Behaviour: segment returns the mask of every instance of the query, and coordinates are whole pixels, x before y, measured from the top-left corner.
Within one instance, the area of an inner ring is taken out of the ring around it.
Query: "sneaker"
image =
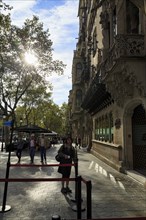
[[[68,187],[66,187],[66,191],[70,193],[73,191]]]
[[[61,190],[62,193],[67,193],[66,187],[65,189],[64,186]]]

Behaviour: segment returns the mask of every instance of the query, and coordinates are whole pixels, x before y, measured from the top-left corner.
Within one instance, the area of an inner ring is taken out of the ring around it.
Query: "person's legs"
[[[79,150],[81,147],[81,141],[79,141]]]
[[[71,193],[72,191],[69,187],[69,180],[67,180],[66,183],[66,191]],[[69,177],[68,176],[68,178],[69,178]]]
[[[64,188],[64,181],[62,181],[62,188]]]
[[[29,151],[31,163],[32,163],[32,148],[30,148]]]
[[[30,147],[30,153],[31,163],[35,162],[34,161],[35,149],[34,147]]]
[[[43,147],[40,147],[41,160],[41,163],[43,163]]]
[[[66,181],[66,192],[70,192],[71,194],[72,191],[69,187],[69,180],[71,172],[71,167],[66,167],[66,177],[64,177],[69,179],[67,180]]]
[[[47,162],[46,157],[46,148],[44,146],[44,152],[43,152],[45,163]]]
[[[66,187],[70,186],[69,185],[69,180],[67,180],[66,183]]]
[[[19,152],[19,163],[20,163],[22,151],[22,149],[20,149]]]
[[[32,154],[32,164],[34,161],[35,151],[35,147],[33,147]]]
[[[18,158],[18,163],[20,163],[21,157],[21,150],[19,149],[17,149],[16,155]]]
[[[66,193],[66,188],[64,186],[65,182],[63,180],[62,182],[62,186],[61,191],[62,193]],[[62,178],[64,178],[63,175]]]

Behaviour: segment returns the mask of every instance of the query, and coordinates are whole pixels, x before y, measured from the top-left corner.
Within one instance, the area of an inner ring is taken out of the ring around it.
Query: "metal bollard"
[[[60,216],[55,214],[55,215],[52,216],[52,220],[61,220],[61,217]]]

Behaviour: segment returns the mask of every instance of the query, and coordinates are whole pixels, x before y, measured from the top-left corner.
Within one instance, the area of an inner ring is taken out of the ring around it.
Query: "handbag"
[[[61,162],[61,158],[62,159],[58,153],[55,157],[55,158],[57,162]]]

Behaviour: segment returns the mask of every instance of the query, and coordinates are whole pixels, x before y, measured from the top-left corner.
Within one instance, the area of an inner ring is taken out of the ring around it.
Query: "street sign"
[[[4,124],[6,126],[11,126],[12,125],[12,121],[5,121]]]

